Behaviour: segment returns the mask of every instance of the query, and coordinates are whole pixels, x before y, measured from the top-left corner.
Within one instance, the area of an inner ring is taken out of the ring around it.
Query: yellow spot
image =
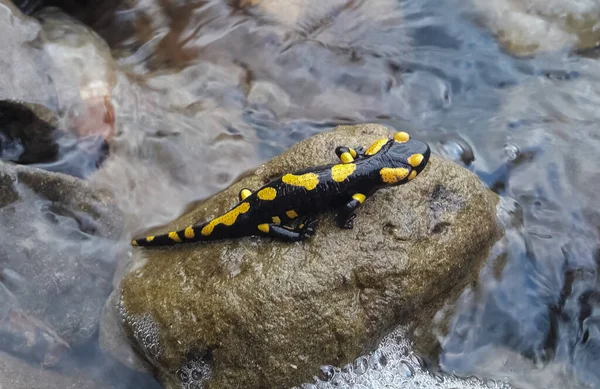
[[[208,224],[202,228],[201,233],[202,235],[207,236],[211,234],[216,226],[220,224],[224,224],[228,226],[233,225],[236,221],[238,216],[247,212],[250,208],[250,204],[246,202],[243,202],[235,208],[229,211],[223,215],[212,220]]]
[[[319,182],[318,175],[314,173],[308,173],[300,175],[287,174],[282,177],[282,182],[290,185],[303,187],[308,190],[313,190],[317,186]]]
[[[178,242],[183,242],[177,233],[178,232],[169,232],[168,235],[169,238],[174,241],[180,243]]]
[[[299,216],[298,215],[296,212],[297,211],[292,210],[288,210],[287,212],[286,210],[286,214],[288,218],[293,219]]]
[[[407,160],[409,164],[413,167],[416,167],[420,165],[424,158],[425,157],[421,154],[412,154]]]
[[[360,203],[362,204],[365,201],[366,197],[366,196],[360,193],[357,193],[353,195],[352,198],[356,200]]]
[[[138,244],[136,240],[132,240],[131,243],[132,246],[138,246]]]
[[[278,216],[274,216],[273,218],[272,216],[272,221],[277,224],[281,224],[281,220]]]
[[[388,142],[388,138],[383,138],[374,142],[365,152],[366,155],[373,155],[380,151],[381,148]]]
[[[186,228],[184,232],[184,235],[186,239],[193,239],[195,236],[194,228],[190,226],[191,227]]]
[[[408,180],[410,180],[414,179],[417,175],[417,171],[415,170],[413,170],[408,177]]]
[[[404,143],[411,139],[410,138],[409,134],[405,132],[397,132],[394,136],[394,140],[399,143]]]
[[[352,148],[350,148],[349,151],[352,157],[355,158],[357,157],[357,152]]]
[[[353,163],[348,163],[346,164],[342,164],[334,165],[331,169],[331,175],[333,180],[337,182],[341,182],[345,180],[349,176],[353,173],[357,166]]]
[[[277,194],[276,189],[269,187],[262,189],[257,193],[258,198],[261,200],[265,200],[267,201],[274,200]]]
[[[341,154],[340,159],[343,163],[350,163],[354,161],[354,159],[350,152],[345,152]]]
[[[298,225],[299,230],[300,229],[303,229],[305,225],[302,223]]]
[[[248,189],[245,188],[240,191],[240,198],[242,201],[244,200],[252,194],[252,192]]]
[[[154,240],[155,236],[148,236],[147,238],[146,236],[146,241],[148,242],[152,242]]]
[[[269,231],[269,224],[267,223],[262,223],[264,224],[259,224],[257,227],[259,230],[265,233],[268,233]]]
[[[393,184],[397,183],[402,180],[406,178],[409,174],[408,169],[404,168],[382,168],[380,171],[380,175],[384,183]]]

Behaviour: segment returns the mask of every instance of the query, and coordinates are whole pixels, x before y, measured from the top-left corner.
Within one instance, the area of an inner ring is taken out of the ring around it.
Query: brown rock
[[[428,323],[445,302],[475,278],[489,247],[499,234],[495,210],[497,198],[482,185],[475,175],[453,163],[434,156],[422,174],[408,185],[380,190],[360,208],[353,230],[342,230],[336,227],[332,219],[324,215],[316,235],[307,242],[289,244],[265,238],[248,238],[201,245],[186,245],[156,250],[135,249],[133,267],[121,282],[119,307],[126,333],[133,342],[162,373],[168,387],[208,381],[208,388],[232,388],[243,382],[245,388],[284,388],[304,382],[316,373],[320,364],[343,365],[373,348],[383,336],[398,324],[418,325]],[[334,148],[338,145],[365,145],[391,132],[380,125],[341,126],[335,131],[317,135],[298,144],[219,194],[209,199],[169,226],[171,230],[210,218],[230,208],[236,201],[240,188],[259,188],[266,181],[288,171],[335,161]]]

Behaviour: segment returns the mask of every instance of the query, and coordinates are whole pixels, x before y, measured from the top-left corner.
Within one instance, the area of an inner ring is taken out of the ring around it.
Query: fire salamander
[[[241,190],[239,203],[226,213],[207,222],[157,236],[149,236],[131,241],[134,246],[160,246],[202,241],[209,241],[255,235],[268,235],[288,242],[301,241],[313,235],[318,223],[317,214],[330,210],[337,210],[336,220],[339,227],[347,229],[353,228],[355,212],[363,202],[380,188],[400,185],[411,181],[425,168],[430,156],[430,148],[425,142],[414,140],[405,132],[397,132],[392,139],[385,138],[377,140],[366,151],[363,147],[351,148],[343,146],[337,147],[335,151],[341,163],[315,167],[287,174],[270,182],[254,192],[248,189]]]

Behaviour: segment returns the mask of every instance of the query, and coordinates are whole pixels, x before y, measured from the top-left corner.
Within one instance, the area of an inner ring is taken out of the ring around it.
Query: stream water
[[[480,22],[468,2],[453,0],[389,0],[316,2],[308,11],[281,11],[276,0],[271,8],[244,8],[221,1],[146,1],[91,24],[110,44],[118,66],[117,81],[112,93],[118,126],[111,157],[104,162],[103,171],[91,175],[91,184],[112,190],[127,213],[125,229],[130,236],[174,219],[188,205],[227,186],[246,170],[266,161],[300,140],[340,124],[375,122],[402,129],[430,143],[434,151],[465,165],[502,198],[498,209],[507,234],[494,248],[476,289],[465,291],[458,303],[448,336],[441,337],[440,365],[444,371],[505,381],[522,388],[600,387],[600,328],[598,266],[600,179],[600,61],[562,49],[520,59],[507,53]],[[407,383],[392,378],[384,387],[400,388]]]

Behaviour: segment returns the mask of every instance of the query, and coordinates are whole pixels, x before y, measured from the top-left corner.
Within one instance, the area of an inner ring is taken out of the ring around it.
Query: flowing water
[[[499,214],[507,235],[495,245],[476,289],[465,291],[457,305],[448,336],[441,336],[440,368],[462,376],[476,375],[501,388],[501,380],[523,388],[600,387],[600,331],[598,269],[600,178],[600,61],[564,49],[519,59],[504,51],[466,1],[428,0],[315,1],[308,10],[276,1],[263,1],[269,6],[246,7],[222,1],[162,1],[144,0],[90,23],[110,44],[119,69],[111,98],[115,107],[117,132],[101,172],[86,172],[94,186],[112,189],[126,214],[124,241],[150,227],[171,221],[191,203],[226,187],[247,169],[257,166],[302,139],[340,124],[375,122],[401,129],[429,142],[435,151],[464,165],[500,196]],[[360,382],[354,387],[403,387],[416,369],[403,362],[403,347],[388,342],[382,347],[396,367],[384,374],[390,379]],[[85,360],[102,359],[94,353]],[[447,387],[461,386],[453,381]]]

